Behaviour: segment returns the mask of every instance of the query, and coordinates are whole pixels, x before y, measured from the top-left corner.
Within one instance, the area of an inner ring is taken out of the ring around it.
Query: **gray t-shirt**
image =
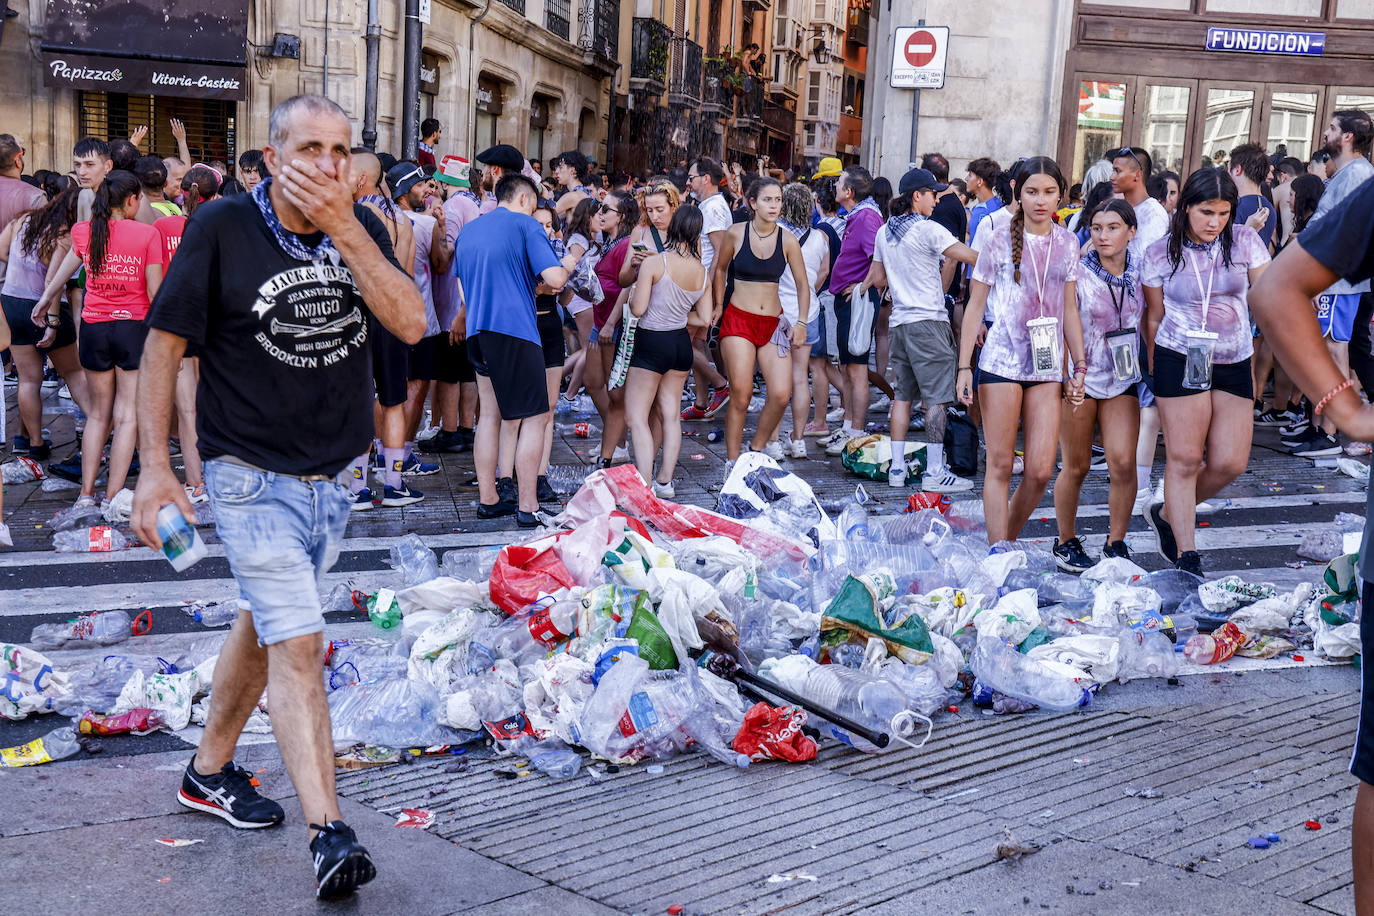
[[[1318,203],[1313,219],[1318,219],[1347,197],[1374,175],[1374,165],[1366,157],[1358,156],[1337,172],[1327,183]],[[1326,294],[1339,295],[1359,294],[1371,291],[1371,285],[1369,279],[1353,284],[1343,278],[1325,291]]]

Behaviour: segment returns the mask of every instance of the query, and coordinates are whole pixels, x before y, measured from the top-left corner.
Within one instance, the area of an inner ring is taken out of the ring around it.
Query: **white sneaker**
[[[824,440],[821,440],[825,447],[825,453],[829,456],[838,456],[842,454],[846,445],[855,436],[842,428],[837,430]]]
[[[783,445],[784,454],[788,457],[795,459],[806,459],[808,455],[807,445],[804,439],[794,439],[789,441],[785,441]]]
[[[67,400],[72,400],[72,396],[69,389],[68,385],[64,383],[58,391],[58,397]]]
[[[655,480],[652,485],[652,489],[655,496],[661,499],[670,499],[675,498],[675,488],[672,482],[665,483],[661,483]]]
[[[891,399],[885,394],[879,394],[879,396],[870,403],[868,409],[871,411],[878,411],[885,412],[889,410],[891,405]]]
[[[0,547],[13,547],[13,542],[12,537],[8,525],[4,523],[0,523]]]
[[[1156,486],[1153,495],[1152,502],[1162,503],[1164,500],[1164,481],[1162,477]]]
[[[909,470],[906,466],[900,469],[890,469],[888,475],[888,486],[895,489],[905,489]]]
[[[1195,514],[1210,514],[1215,511],[1215,507],[1212,503],[1205,501],[1196,503]],[[1154,489],[1152,502],[1164,503],[1164,482],[1162,478]],[[1138,490],[1136,501],[1136,505],[1140,505],[1140,493]],[[1137,514],[1143,513],[1144,509],[1142,508]]]
[[[759,451],[775,461],[781,461],[785,456],[785,452],[781,442],[774,440],[768,443],[764,448],[756,451]]]
[[[1209,502],[1203,501],[1196,504],[1195,513],[1199,515],[1206,514],[1210,514],[1215,511],[1215,507]]]
[[[974,488],[974,482],[955,474],[947,467],[930,470],[921,477],[921,489],[928,492],[943,493],[964,492]]]
[[[836,423],[844,421],[845,413],[843,407],[838,407],[828,411],[826,415],[826,419],[828,423]]]
[[[1137,516],[1142,516],[1152,501],[1153,493],[1149,487],[1137,490],[1133,504],[1132,515]]]
[[[628,447],[624,446],[618,446],[613,450],[612,462],[627,462],[631,460],[631,456]]]

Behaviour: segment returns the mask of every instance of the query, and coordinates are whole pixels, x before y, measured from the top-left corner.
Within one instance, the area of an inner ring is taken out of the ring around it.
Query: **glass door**
[[[1192,107],[1198,95],[1196,81],[1173,81],[1166,83],[1142,80],[1137,95],[1135,109],[1137,116],[1130,135],[1140,146],[1148,151],[1155,171],[1169,170],[1186,178],[1186,166],[1190,154],[1188,126]]]
[[[1081,181],[1086,170],[1103,157],[1105,151],[1122,146],[1128,95],[1128,83],[1126,77],[1102,77],[1080,76],[1078,80],[1078,104],[1072,144],[1072,156],[1069,181],[1074,183]]]
[[[1304,86],[1288,86],[1271,84],[1266,86],[1261,122],[1265,130],[1263,143],[1271,153],[1278,153],[1307,162],[1318,144],[1322,128],[1317,119],[1324,108],[1324,87]]]
[[[1194,153],[1194,166],[1224,166],[1229,159],[1230,150],[1254,139],[1257,126],[1256,109],[1258,100],[1262,97],[1257,84],[1203,82],[1201,99],[1203,106],[1195,132],[1199,144]]]

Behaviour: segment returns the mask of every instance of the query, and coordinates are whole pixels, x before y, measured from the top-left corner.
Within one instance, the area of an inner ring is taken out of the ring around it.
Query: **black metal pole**
[[[885,748],[891,741],[887,733],[874,730],[818,705],[813,701],[781,687],[773,682],[750,673],[741,668],[731,676],[745,683],[740,685],[742,690],[766,701],[767,697],[758,696],[761,692],[779,697],[818,716],[848,732],[864,739],[879,748]]]
[[[379,71],[379,47],[381,31],[379,20],[379,0],[368,0],[368,20],[365,40],[366,48],[366,74],[364,120],[361,137],[362,145],[368,149],[375,151],[377,139],[377,118]]]
[[[402,129],[402,158],[414,160],[418,155],[419,105],[419,82],[423,25],[419,19],[419,0],[405,0],[404,47],[405,52],[403,72],[402,101],[403,108]]]

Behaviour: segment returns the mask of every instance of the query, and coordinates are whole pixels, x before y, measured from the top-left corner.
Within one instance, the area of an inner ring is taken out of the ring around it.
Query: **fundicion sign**
[[[1327,36],[1323,33],[1314,32],[1270,31],[1234,28],[1208,27],[1206,50],[1217,51],[1302,55],[1323,55]]]
[[[894,40],[893,61],[889,85],[894,88],[939,89],[944,87],[949,34],[949,27],[921,26],[895,29]]]

